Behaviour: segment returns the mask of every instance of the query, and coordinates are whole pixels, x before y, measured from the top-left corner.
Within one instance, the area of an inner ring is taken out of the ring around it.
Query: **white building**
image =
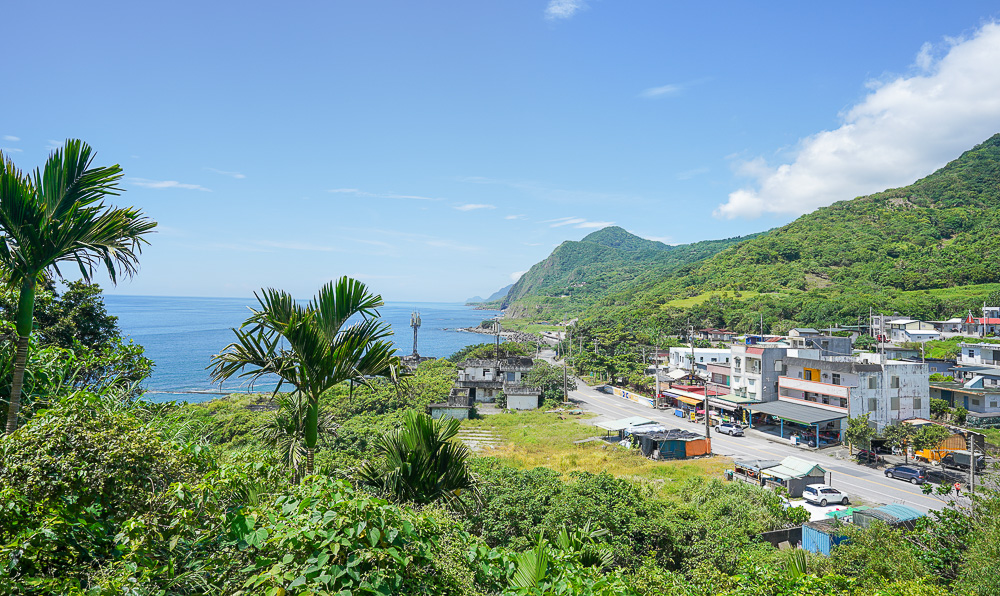
[[[896,422],[916,418],[929,418],[930,411],[929,367],[924,363],[884,360],[877,354],[864,354],[857,358],[807,358],[785,357],[786,371],[778,380],[780,398],[794,399],[804,405],[815,405],[840,409],[850,417],[869,415],[869,421],[879,429]]]
[[[730,348],[693,348],[693,355],[694,361],[696,368],[703,370],[709,363],[723,363],[727,364],[730,362],[731,354]],[[670,347],[668,364],[671,369],[691,369],[692,348],[688,347]]]

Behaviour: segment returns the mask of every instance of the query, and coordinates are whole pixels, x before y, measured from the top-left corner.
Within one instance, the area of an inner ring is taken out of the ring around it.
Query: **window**
[[[899,406],[900,401],[898,396],[895,396],[891,397],[891,404],[890,409],[894,411],[898,411],[900,409]]]
[[[974,350],[968,350],[968,356],[969,358],[973,358],[975,357],[975,353]]]
[[[829,347],[829,342],[828,340],[824,340],[821,342],[821,346],[823,350],[827,350]]]
[[[838,373],[833,373],[832,376],[832,384],[836,385],[840,385],[841,383],[841,375]]]
[[[868,377],[868,388],[871,389],[876,389],[877,387],[877,377],[873,376],[869,376],[871,377]]]
[[[920,410],[922,407],[922,399],[920,398],[914,398],[913,401],[913,409],[916,410]]]
[[[993,401],[990,402],[990,407],[992,408],[996,408],[999,402]]]
[[[875,412],[877,409],[877,398],[869,398],[868,401],[868,411],[871,412]]]
[[[777,372],[781,372],[783,365],[783,361],[780,359],[776,359],[774,362],[774,370]]]
[[[980,406],[980,400],[978,399],[972,399],[971,401],[971,405],[976,406]]]
[[[717,358],[713,357],[712,357],[710,361],[713,362],[717,362]]]
[[[897,376],[891,376],[890,379],[890,388],[899,388],[899,377]]]

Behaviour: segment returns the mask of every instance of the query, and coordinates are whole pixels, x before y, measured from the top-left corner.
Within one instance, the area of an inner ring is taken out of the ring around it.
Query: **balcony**
[[[779,376],[779,389],[788,389],[834,397],[846,400],[849,399],[850,391],[850,387],[788,377]]]
[[[456,381],[456,386],[460,388],[495,388],[499,389],[503,384],[502,379],[498,378],[494,379],[478,378],[474,378],[468,375],[460,375]]]

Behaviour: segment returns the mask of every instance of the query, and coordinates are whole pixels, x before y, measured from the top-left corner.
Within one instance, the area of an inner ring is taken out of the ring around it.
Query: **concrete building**
[[[987,306],[984,304],[982,311],[982,317],[972,317],[971,311],[962,323],[963,334],[981,337],[1000,334],[1000,306]]]
[[[533,365],[533,360],[529,357],[512,357],[496,360],[490,359],[468,360],[459,364],[459,372],[455,387],[462,389],[468,389],[470,397],[473,401],[486,402],[493,402],[506,385],[515,386],[524,382]]]
[[[933,324],[929,322],[920,321],[915,319],[898,319],[888,323],[888,340],[894,342],[921,342],[939,339],[941,335],[940,331],[936,330]]]
[[[431,417],[435,419],[444,418],[452,418],[460,420],[468,419],[474,407],[473,400],[469,395],[469,389],[456,388],[452,388],[446,402],[429,404],[426,408]]]
[[[780,397],[805,405],[841,411],[851,417],[869,415],[869,421],[880,429],[895,422],[916,418],[929,418],[930,395],[928,366],[924,363],[882,359],[878,354],[864,354],[857,358],[815,358],[785,357],[785,373],[778,380]]]
[[[727,364],[730,362],[731,354],[730,348],[693,348],[693,355],[696,369],[702,370],[706,370],[706,365],[714,363],[723,363]],[[688,347],[670,347],[668,364],[671,369],[691,369],[692,348]]]
[[[789,355],[808,357],[820,357],[819,349],[793,348],[790,340],[784,340],[780,338],[771,338],[762,342],[756,342],[752,339],[747,339],[752,343],[734,344],[731,348],[730,386],[733,394],[744,398],[761,402],[775,401],[778,396],[778,378],[784,373],[785,367],[784,359]]]

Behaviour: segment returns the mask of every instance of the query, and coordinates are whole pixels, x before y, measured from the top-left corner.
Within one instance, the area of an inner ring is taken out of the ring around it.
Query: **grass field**
[[[731,460],[721,457],[692,459],[683,461],[659,462],[644,457],[636,451],[623,449],[603,441],[593,441],[577,445],[573,441],[603,435],[604,431],[593,426],[588,420],[593,414],[578,416],[537,411],[489,415],[482,419],[463,421],[463,428],[491,431],[501,440],[501,445],[482,454],[502,458],[517,467],[527,469],[542,466],[564,473],[583,471],[595,473],[605,472],[615,476],[646,480],[660,484],[670,493],[670,484],[695,476],[721,478],[724,470],[732,466]]]

